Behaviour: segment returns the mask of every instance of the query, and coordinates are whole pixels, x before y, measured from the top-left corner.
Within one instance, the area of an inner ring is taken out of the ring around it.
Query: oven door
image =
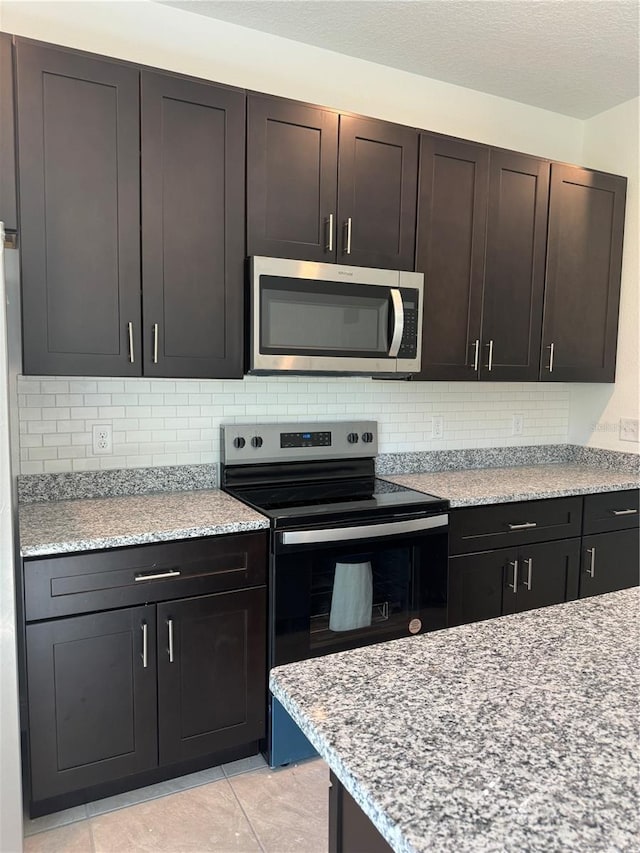
[[[272,569],[272,611],[271,666],[446,627],[448,515],[441,515],[346,527],[276,533]]]
[[[420,360],[417,350],[420,293],[417,287],[399,286],[399,272],[296,262],[284,259],[253,258],[250,369],[253,373],[281,371],[300,372],[386,374],[419,370]],[[402,274],[417,279],[421,285],[422,275]]]

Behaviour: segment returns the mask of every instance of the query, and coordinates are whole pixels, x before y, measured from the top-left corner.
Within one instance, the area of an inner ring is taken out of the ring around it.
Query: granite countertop
[[[486,504],[490,504],[633,489],[639,486],[639,475],[625,471],[618,471],[581,464],[570,463],[459,470],[391,475],[383,475],[383,479],[423,492],[448,499],[452,508]]]
[[[270,527],[268,519],[222,491],[216,490],[198,490],[132,496],[53,501],[21,505],[19,511],[21,554],[30,557],[125,546],[256,530]]]
[[[638,808],[640,646],[638,634],[639,590],[631,589],[292,664],[271,671],[271,688],[343,784],[396,852],[478,851],[518,852],[637,851],[640,828]]]

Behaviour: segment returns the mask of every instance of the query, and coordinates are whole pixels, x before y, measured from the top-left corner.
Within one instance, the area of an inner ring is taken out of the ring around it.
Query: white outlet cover
[[[438,415],[432,417],[432,438],[437,439],[443,438],[444,431],[443,416],[436,416]]]
[[[113,453],[113,438],[112,427],[110,424],[93,425],[92,430],[92,446],[93,454],[98,455],[109,455]]]
[[[637,442],[640,440],[640,423],[639,419],[629,418],[621,418],[619,424],[619,440]]]
[[[523,428],[524,418],[523,414],[516,413],[518,414],[513,414],[512,421],[512,435],[523,435]]]

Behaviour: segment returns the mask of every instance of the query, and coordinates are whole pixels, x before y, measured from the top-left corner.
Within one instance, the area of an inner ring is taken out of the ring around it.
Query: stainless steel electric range
[[[446,627],[448,501],[377,479],[374,466],[377,449],[377,423],[360,422],[229,425],[222,427],[222,489],[271,518],[270,555],[268,667]],[[278,702],[271,700],[266,754],[272,767],[313,755],[313,750]]]

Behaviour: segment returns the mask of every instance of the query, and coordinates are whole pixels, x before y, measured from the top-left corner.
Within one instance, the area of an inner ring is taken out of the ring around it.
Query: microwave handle
[[[401,345],[404,329],[404,310],[402,298],[400,290],[396,288],[392,288],[390,292],[392,304],[394,321],[392,337],[388,355],[391,359],[397,357]]]

